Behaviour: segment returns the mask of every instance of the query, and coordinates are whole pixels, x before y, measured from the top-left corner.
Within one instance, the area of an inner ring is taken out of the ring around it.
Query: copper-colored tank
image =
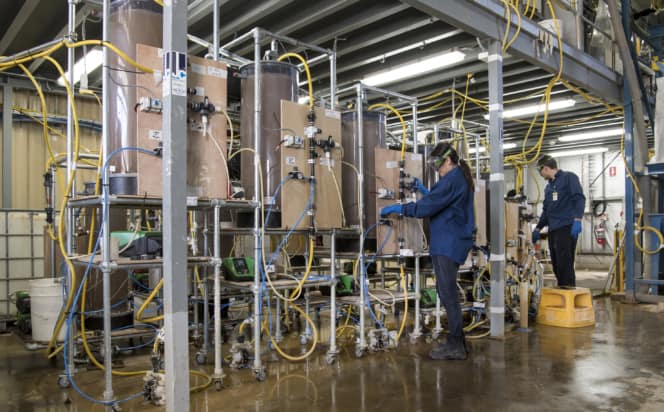
[[[291,64],[273,61],[261,62],[261,144],[260,157],[263,174],[264,196],[272,197],[281,179],[281,166],[280,151],[275,149],[279,146],[281,139],[281,100],[295,101],[297,94],[297,68]],[[241,139],[242,147],[254,148],[254,113],[255,107],[254,98],[255,68],[254,63],[241,67]],[[241,181],[245,191],[245,197],[250,200],[254,195],[254,180],[253,153],[243,152],[242,157]],[[274,206],[279,206],[278,199]],[[301,133],[304,131],[295,131]]]
[[[110,42],[132,58],[136,59],[136,45],[140,43],[160,48],[162,44],[162,8],[152,0],[111,0]],[[109,153],[121,147],[137,147],[135,110],[137,89],[133,87],[136,83],[137,69],[127,63],[111,51],[109,55],[110,74],[112,78],[109,85],[109,105],[108,110],[110,114]],[[125,151],[113,157],[109,164],[111,169],[111,194],[136,194],[137,151]]]
[[[385,117],[384,113],[365,110],[362,114],[363,136],[364,189],[363,187],[364,205],[363,212],[365,229],[372,225],[376,222],[376,201],[375,148],[383,146],[385,141]],[[356,111],[342,113],[342,144],[344,151],[344,161],[359,168],[359,150],[357,120],[357,115]],[[359,226],[358,205],[357,174],[350,168],[346,168],[342,174],[342,192],[344,212],[348,226]],[[368,237],[376,237],[373,230]]]

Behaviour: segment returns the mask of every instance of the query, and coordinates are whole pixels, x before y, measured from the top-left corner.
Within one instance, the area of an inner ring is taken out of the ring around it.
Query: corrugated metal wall
[[[12,132],[12,198],[11,207],[17,209],[44,209],[44,195],[43,180],[48,154],[41,124],[34,122],[20,122],[14,121]],[[77,98],[76,105],[79,120],[101,122],[101,112],[97,101],[93,98]],[[36,92],[24,90],[14,90],[13,97],[13,105],[31,112],[41,113],[41,107],[40,100]],[[80,153],[92,152],[97,153],[99,148],[99,132],[84,128],[80,128]],[[47,112],[51,115],[66,117],[67,107],[67,97],[62,95],[46,94]],[[64,125],[50,125],[55,129],[48,134],[54,153],[66,153],[66,129]],[[77,189],[82,190],[85,181],[94,181],[95,171],[80,171],[77,175]],[[56,199],[58,207],[61,198],[59,189]],[[66,170],[62,169],[63,182],[66,176]]]

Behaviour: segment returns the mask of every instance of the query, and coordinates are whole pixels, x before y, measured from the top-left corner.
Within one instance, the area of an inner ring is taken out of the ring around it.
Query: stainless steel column
[[[102,256],[103,308],[104,348],[105,353],[104,362],[105,369],[104,374],[105,382],[104,401],[112,401],[114,397],[112,383],[111,311],[110,248],[110,214],[109,207],[105,204],[102,210],[102,242],[101,246]],[[109,52],[105,46],[102,50],[103,55],[102,76],[102,108],[109,108]],[[102,151],[100,155],[107,159],[109,152],[109,136],[111,116],[108,110],[102,110]],[[102,37],[103,41],[108,41],[110,34],[110,0],[104,0],[103,7],[103,29]],[[109,173],[108,168],[104,168],[102,178],[104,192],[108,190],[109,180]],[[105,164],[106,160],[101,163]]]
[[[3,86],[3,103],[4,113],[2,127],[2,208],[8,209],[12,208],[12,130],[12,120],[13,94],[13,90],[11,85],[7,84]],[[56,195],[53,192],[53,197]]]
[[[163,224],[164,284],[163,292],[164,300],[164,309],[166,390],[166,412],[183,412],[189,410],[189,362],[188,333],[182,333],[188,329],[187,265],[187,234],[186,177],[187,173],[186,86],[182,89],[183,84],[176,84],[186,79],[187,38],[187,0],[172,0],[164,4],[163,26],[164,30],[163,39],[164,61],[163,78],[163,159],[162,163],[163,185]]]
[[[222,377],[223,377],[222,364],[221,342],[222,338],[221,333],[222,324],[221,313],[221,263],[220,240],[220,206],[215,204],[214,211],[214,227],[213,232],[214,236],[213,243],[214,280],[214,350],[215,366],[213,379],[218,390],[221,389]]]
[[[261,217],[260,208],[263,203],[263,193],[260,184],[260,176],[259,171],[262,127],[261,122],[261,112],[262,108],[261,95],[261,30],[256,27],[253,31],[254,43],[254,63],[255,67],[254,88],[254,190],[253,201],[260,206],[254,209],[254,283],[253,287],[254,301],[254,372],[258,380],[264,379],[264,371],[261,359],[261,344],[260,340],[261,324],[261,299],[260,292],[261,270],[261,249],[260,226],[263,222],[260,222]]]
[[[336,233],[333,229],[330,239],[330,341],[327,356],[328,363],[332,363],[338,354],[338,350],[336,344]]]
[[[505,185],[504,178],[503,150],[503,72],[501,42],[492,40],[489,47],[488,65],[489,81],[489,97],[490,161],[490,235],[491,253],[490,257],[491,277],[491,294],[489,312],[491,337],[504,337],[504,307],[505,303],[504,290],[505,286],[504,273],[505,269],[504,200]]]
[[[363,95],[364,91],[361,82],[356,85],[356,106],[357,118],[356,122],[358,141],[358,184],[360,188],[364,188],[364,150],[363,127],[363,115],[362,111],[363,101]],[[361,356],[366,349],[367,346],[365,334],[365,315],[367,303],[365,299],[365,278],[362,278],[360,285],[360,308],[359,345],[356,349],[356,355]],[[359,221],[360,235],[360,271],[364,271],[364,242],[365,236],[364,217]],[[358,207],[360,211],[364,211],[364,190],[358,190]]]

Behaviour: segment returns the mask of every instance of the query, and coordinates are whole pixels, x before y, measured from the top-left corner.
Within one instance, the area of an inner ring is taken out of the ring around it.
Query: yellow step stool
[[[537,323],[552,326],[572,328],[590,326],[594,326],[595,322],[595,317],[592,302],[592,297],[590,289],[577,287],[573,289],[547,288],[543,288],[538,310],[537,319]]]

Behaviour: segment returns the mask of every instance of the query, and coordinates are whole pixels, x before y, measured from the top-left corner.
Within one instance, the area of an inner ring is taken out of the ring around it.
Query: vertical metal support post
[[[336,85],[337,81],[336,64],[336,50],[329,55],[330,65],[330,109],[335,111],[336,103]]]
[[[422,250],[416,251],[415,262],[415,272],[414,276],[415,290],[415,308],[414,327],[411,336],[412,339],[416,339],[421,336],[420,319],[421,315],[420,298],[420,256],[418,254]],[[411,104],[412,116],[412,125],[413,147],[414,153],[418,153],[418,136],[417,102]],[[406,291],[408,288],[408,282],[405,285]],[[408,302],[405,303],[407,306]]]
[[[255,68],[254,89],[254,192],[253,201],[259,206],[254,209],[254,283],[253,287],[254,301],[254,373],[259,380],[264,376],[265,372],[262,365],[260,336],[261,328],[261,299],[260,292],[261,270],[261,242],[260,229],[261,219],[260,208],[263,203],[263,194],[261,190],[259,168],[262,130],[261,119],[262,104],[261,95],[261,30],[256,27],[253,31],[254,43],[254,64]]]
[[[4,111],[2,127],[2,208],[8,209],[12,209],[12,142],[13,136],[12,123],[13,89],[11,85],[5,84],[3,87],[3,105]]]
[[[336,318],[337,314],[336,301],[336,232],[333,230],[330,239],[330,339],[329,348],[327,354],[328,363],[332,363],[338,353],[338,350],[336,346]]]
[[[629,301],[634,301],[636,292],[635,281],[635,257],[636,253],[634,235],[635,207],[635,190],[632,181],[626,172],[625,179],[625,228],[624,230],[625,242],[624,246],[625,250],[625,299]],[[624,128],[625,132],[624,141],[624,146],[626,162],[626,166],[630,171],[634,171],[634,117],[632,99],[629,90],[630,85],[626,76],[624,76],[623,90],[624,108]],[[622,21],[627,39],[631,37],[631,0],[622,0]]]
[[[439,336],[443,329],[442,327],[441,318],[442,315],[441,310],[441,302],[438,293],[436,293],[435,319],[435,326],[432,332],[432,336],[435,340]],[[439,125],[435,124],[433,127],[434,139],[434,145],[436,145],[440,142],[439,133]],[[440,176],[436,173],[434,173],[434,182],[438,182]]]
[[[209,295],[207,278],[208,280],[208,270],[206,265],[204,270],[203,283],[203,337],[204,341],[203,346],[199,353],[206,355],[209,349]],[[208,237],[209,229],[208,218],[209,214],[207,211],[204,215],[203,242],[204,256],[209,256],[209,242]]]
[[[105,201],[102,208],[102,237],[101,241],[103,290],[103,308],[104,350],[106,355],[104,359],[104,371],[105,387],[103,395],[105,401],[112,401],[114,397],[112,383],[111,310],[111,291],[110,276],[111,272],[110,261],[110,210]],[[102,50],[103,55],[102,76],[102,106],[105,108],[109,107],[109,50],[105,46]],[[109,147],[110,113],[106,110],[102,110],[102,152],[100,156],[107,159]],[[108,41],[110,34],[110,0],[103,0],[102,39]],[[105,166],[102,172],[102,189],[106,194],[109,187],[109,171]],[[105,164],[106,160],[101,163]]]
[[[491,41],[489,48],[488,64],[489,84],[489,108],[490,146],[491,150],[490,159],[490,198],[491,210],[490,229],[491,237],[490,241],[491,247],[490,263],[491,271],[491,293],[489,313],[490,323],[490,332],[492,337],[504,337],[504,292],[505,250],[504,227],[504,194],[505,190],[503,156],[503,72],[501,44],[497,41]]]
[[[198,291],[199,287],[198,278],[196,275],[197,266],[192,271],[192,284],[193,288],[192,292],[192,296],[194,323],[194,327],[193,338],[196,343],[200,336],[200,325],[199,318],[198,301],[199,303],[198,295]],[[194,238],[192,239],[192,243],[197,244],[198,238],[197,230],[193,230],[193,228],[190,228],[191,234]],[[196,211],[193,211],[192,222],[192,227],[197,227],[197,215]]]
[[[358,185],[360,189],[358,192],[358,207],[362,214],[362,218],[359,220],[360,236],[360,270],[364,272],[364,251],[365,227],[364,222],[366,217],[364,213],[364,158],[363,160],[364,150],[363,121],[363,95],[364,91],[361,83],[356,86],[356,114],[357,118],[356,123],[357,127],[358,149]],[[365,332],[366,315],[365,315],[367,303],[365,297],[365,290],[366,286],[364,277],[360,283],[360,314],[359,337],[359,345],[356,349],[356,354],[361,355],[365,351],[367,346]]]
[[[422,335],[420,317],[421,317],[420,298],[420,292],[421,288],[420,281],[420,257],[418,253],[415,257],[415,280],[414,278],[415,286],[415,311],[414,328],[410,338],[417,339]]]
[[[213,5],[214,9],[213,10],[213,60],[218,62],[219,58],[219,6],[220,8],[219,0],[214,0]]]
[[[275,304],[276,308],[275,321],[275,328],[276,330],[274,339],[277,343],[281,342],[281,341],[283,337],[282,335],[281,324],[280,318],[281,320],[281,298],[275,295]]]
[[[186,182],[187,169],[186,90],[187,66],[187,0],[172,0],[164,5],[163,25],[164,29],[163,42],[164,65],[163,70],[163,159],[162,163],[163,185],[163,224],[164,284],[163,293],[164,299],[165,359],[166,381],[166,412],[180,412],[189,410],[189,378],[188,333],[182,333],[188,330],[187,276],[187,233]]]
[[[74,101],[67,105],[67,180],[72,178],[72,185],[69,193],[63,193],[62,196],[73,198],[76,192],[76,182],[74,175],[76,166],[74,163],[74,131],[73,108]],[[74,210],[71,208],[67,208],[60,213],[66,213],[66,252],[68,256],[72,256],[75,248],[74,243],[75,222],[74,221]],[[75,366],[73,359],[75,352],[73,343],[76,332],[75,322],[68,327],[69,335],[64,338],[68,340],[68,369],[74,372]],[[69,0],[68,5],[68,34],[70,41],[75,41],[75,37],[76,23],[75,25],[76,4],[76,0]],[[73,93],[74,91],[74,80],[75,48],[67,48],[67,69],[69,72],[68,81]],[[74,274],[70,273],[69,266],[67,266],[67,284],[71,285]],[[109,352],[104,352],[108,355],[104,358],[110,358]],[[110,295],[109,297],[109,306],[110,304]]]
[[[217,387],[220,388],[223,376],[222,363],[222,354],[221,350],[222,342],[221,330],[222,326],[221,311],[221,266],[220,235],[220,206],[215,204],[214,208],[213,251],[214,273],[214,351],[215,365],[213,378]]]
[[[52,164],[50,171],[52,176],[50,185],[51,195],[49,207],[53,210],[53,220],[57,222],[56,211],[55,199],[56,187],[55,179],[56,173],[56,166]],[[56,277],[57,273],[56,262],[56,247],[58,247],[56,242],[53,238],[49,236],[50,248],[50,277]],[[99,155],[104,156],[105,151]]]

